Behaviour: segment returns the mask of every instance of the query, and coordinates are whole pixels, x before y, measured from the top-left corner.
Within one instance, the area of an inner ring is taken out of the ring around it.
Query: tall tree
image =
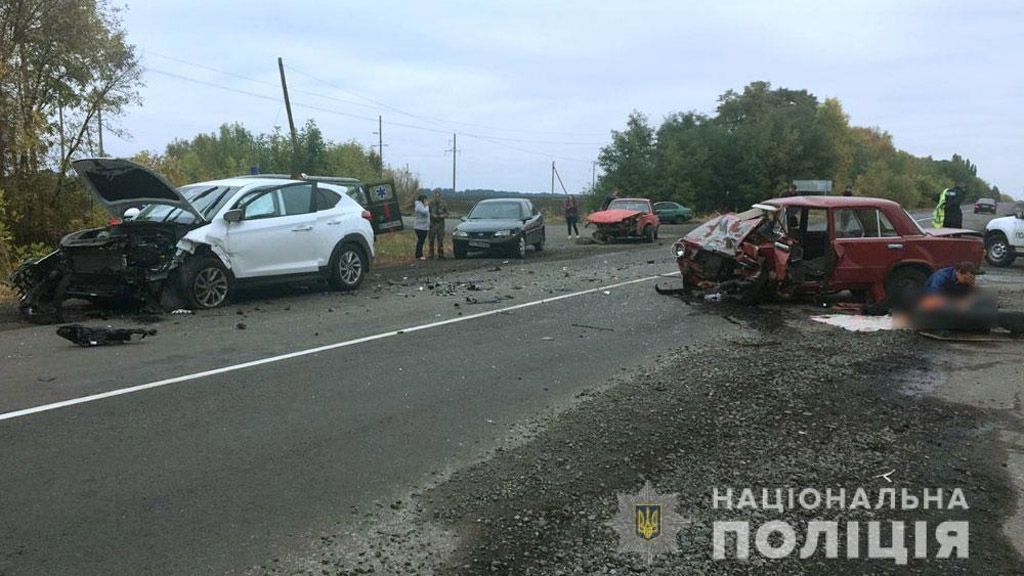
[[[605,190],[617,187],[627,194],[643,195],[650,194],[654,187],[654,156],[655,146],[654,131],[648,123],[646,116],[635,111],[629,115],[625,131],[612,131],[612,142],[600,151],[598,162],[603,171],[602,184]]]
[[[103,0],[0,0],[0,188],[5,189],[5,223],[18,243],[51,241],[70,226],[93,222],[90,198],[66,176],[72,158],[83,152],[95,153],[97,119],[102,115],[110,132],[117,133],[109,124],[128,105],[137,102],[141,70],[133,47],[127,43],[119,12]]]

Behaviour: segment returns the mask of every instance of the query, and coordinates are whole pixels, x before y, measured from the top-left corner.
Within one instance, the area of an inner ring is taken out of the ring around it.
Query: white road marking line
[[[621,287],[663,278],[678,276],[680,272],[675,272],[625,281],[605,286],[569,293],[511,306],[400,329],[336,343],[199,372],[189,374],[139,385],[71,399],[0,414],[0,421],[7,420],[95,401],[231,372],[364,343],[409,333],[485,317]]]

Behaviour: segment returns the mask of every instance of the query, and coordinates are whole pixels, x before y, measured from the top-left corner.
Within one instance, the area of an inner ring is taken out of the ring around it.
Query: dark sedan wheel
[[[364,279],[367,266],[366,257],[360,247],[352,243],[343,243],[336,249],[330,265],[330,282],[337,290],[350,291],[356,289]]]
[[[184,279],[185,294],[189,303],[193,308],[202,309],[210,309],[218,307],[229,301],[232,289],[232,281],[231,274],[218,258],[212,256],[198,257],[187,264]]]
[[[512,249],[512,255],[516,258],[522,259],[526,257],[527,244],[524,236],[520,236],[515,244]]]
[[[1009,243],[1003,234],[996,234],[986,239],[986,261],[993,266],[1002,267],[1010,266],[1013,262],[1016,256],[1013,248]]]

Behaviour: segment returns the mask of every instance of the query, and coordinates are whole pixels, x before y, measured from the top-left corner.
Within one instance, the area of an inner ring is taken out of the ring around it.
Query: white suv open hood
[[[170,184],[160,176],[145,167],[125,159],[107,158],[91,158],[73,161],[72,165],[84,183],[110,213],[120,218],[124,210],[132,206],[139,207],[150,204],[162,204],[176,207],[191,213],[201,222],[206,222],[205,218]]]

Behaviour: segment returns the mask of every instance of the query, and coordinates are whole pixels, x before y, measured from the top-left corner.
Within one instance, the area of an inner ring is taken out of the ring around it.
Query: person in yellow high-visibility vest
[[[957,182],[955,186],[943,190],[939,195],[937,204],[933,212],[933,226],[936,228],[962,228],[963,216],[960,205],[963,198],[963,186],[961,182]]]

